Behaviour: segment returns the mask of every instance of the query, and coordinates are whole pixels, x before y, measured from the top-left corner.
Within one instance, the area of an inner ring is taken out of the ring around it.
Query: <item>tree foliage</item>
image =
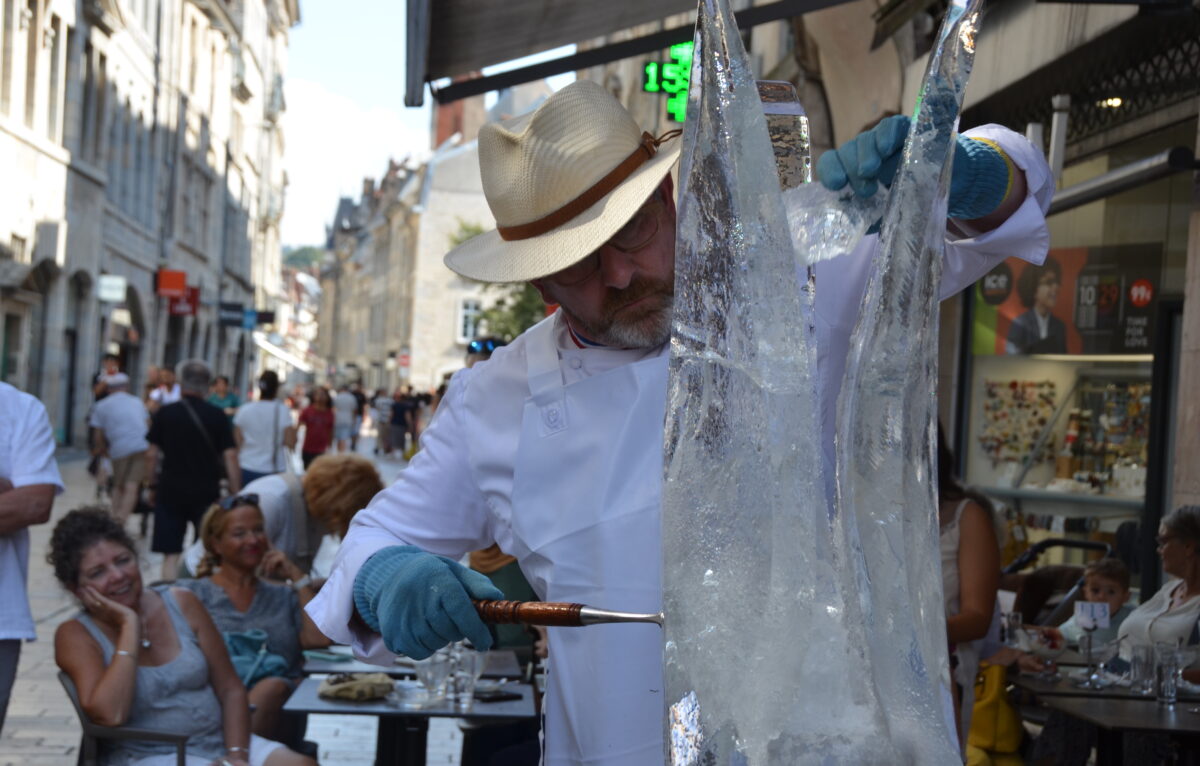
[[[284,248],[283,259],[284,265],[294,268],[306,269],[313,265],[318,265],[323,262],[326,256],[326,252],[323,248],[310,246]]]
[[[460,218],[458,221],[458,228],[456,232],[450,235],[450,247],[453,248],[484,232],[484,228],[477,223],[464,221]]]
[[[490,307],[482,312],[481,319],[489,335],[500,337],[508,342],[545,317],[546,306],[537,290],[528,283],[507,283],[490,285],[485,289],[505,291],[503,295]]]

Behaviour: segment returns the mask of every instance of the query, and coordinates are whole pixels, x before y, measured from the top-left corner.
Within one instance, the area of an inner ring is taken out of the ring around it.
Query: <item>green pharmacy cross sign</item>
[[[643,91],[653,93],[663,92],[668,94],[667,105],[667,113],[671,120],[681,123],[685,121],[693,50],[693,42],[688,41],[671,46],[669,54],[671,61],[665,62],[650,61],[645,65],[644,72]]]

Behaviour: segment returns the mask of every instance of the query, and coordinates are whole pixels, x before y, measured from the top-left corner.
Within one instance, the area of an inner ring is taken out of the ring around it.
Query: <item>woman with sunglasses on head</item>
[[[200,533],[205,552],[194,580],[179,581],[180,586],[190,589],[207,609],[218,629],[225,633],[260,629],[267,634],[266,651],[284,660],[286,668],[272,667],[279,675],[260,674],[265,677],[248,679],[248,696],[255,709],[252,718],[252,731],[256,734],[293,741],[292,733],[281,727],[280,712],[301,674],[303,649],[325,647],[331,643],[315,626],[301,608],[317,593],[317,586],[282,551],[270,549],[258,496],[242,494],[212,507],[202,521]],[[288,584],[276,584],[260,579],[260,573],[283,580]]]
[[[77,597],[84,610],[61,624],[55,634],[55,662],[73,681],[82,707],[94,724],[187,733],[187,766],[207,766],[222,759],[233,766],[311,766],[316,763],[276,742],[251,734],[246,690],[236,675],[219,632],[205,608],[190,591],[167,585],[143,588],[137,556],[128,534],[101,508],[85,508],[68,512],[53,529],[48,559],[61,585]],[[101,762],[107,766],[173,766],[177,761],[173,743],[136,740],[107,740],[102,743]]]

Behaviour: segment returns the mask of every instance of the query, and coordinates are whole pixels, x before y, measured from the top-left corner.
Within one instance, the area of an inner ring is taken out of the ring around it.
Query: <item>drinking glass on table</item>
[[[1057,672],[1054,660],[1063,654],[1066,648],[1065,641],[1060,634],[1044,631],[1028,631],[1028,651],[1042,660],[1043,670],[1037,677],[1046,682],[1055,683],[1061,680],[1061,675]]]
[[[1131,646],[1131,688],[1134,692],[1147,696],[1155,693],[1155,651],[1153,646],[1145,644]]]
[[[445,697],[451,669],[451,657],[450,652],[442,648],[426,659],[414,661],[414,666],[417,678],[428,693],[431,704]]]
[[[1180,671],[1180,654],[1174,645],[1164,642],[1160,642],[1155,645],[1155,668],[1157,701],[1159,705],[1171,706],[1177,701],[1178,681]]]
[[[453,667],[450,683],[451,697],[456,708],[461,711],[470,710],[474,701],[474,693],[477,681],[482,672],[485,659],[485,655],[477,651],[467,643],[455,644],[453,658]]]

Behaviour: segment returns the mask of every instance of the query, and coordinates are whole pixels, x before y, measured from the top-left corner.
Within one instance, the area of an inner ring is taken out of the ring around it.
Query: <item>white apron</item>
[[[656,612],[661,608],[661,527],[662,441],[666,388],[666,360],[659,355],[564,386],[551,321],[532,329],[525,348],[531,397],[525,402],[512,494],[512,551],[535,590],[544,600],[574,602],[621,611]],[[547,690],[544,705],[544,766],[641,766],[663,762],[662,634],[657,625],[620,624],[573,628],[550,628]]]

